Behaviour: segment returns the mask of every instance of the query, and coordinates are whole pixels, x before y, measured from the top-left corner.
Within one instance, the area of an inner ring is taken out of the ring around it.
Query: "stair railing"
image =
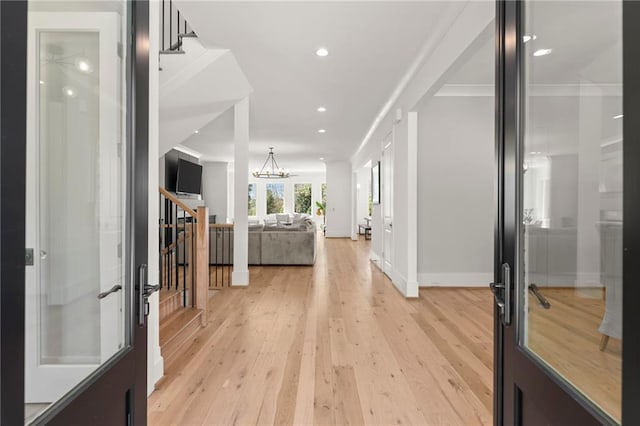
[[[231,282],[233,259],[233,240],[234,236],[233,232],[234,228],[234,224],[218,224],[214,223],[210,225],[210,261],[211,269],[210,267],[209,287],[213,289],[230,286]]]
[[[203,310],[202,323],[206,323],[209,282],[209,235],[208,208],[200,207],[194,210],[173,194],[160,186],[159,205],[160,214],[159,225],[159,250],[160,258],[159,267],[161,288],[168,290],[182,291],[182,307],[192,307]]]
[[[195,35],[194,31],[192,30],[183,14],[177,9],[172,0],[162,0],[160,15],[161,23],[160,39],[161,53],[184,53],[182,49],[182,41],[184,37],[191,37]]]

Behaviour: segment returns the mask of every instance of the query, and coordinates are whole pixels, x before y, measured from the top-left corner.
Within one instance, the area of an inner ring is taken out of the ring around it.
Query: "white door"
[[[28,39],[26,247],[33,249],[33,265],[26,268],[25,399],[27,403],[48,403],[57,400],[118,351],[124,344],[124,293],[117,288],[125,283],[125,267],[123,263],[125,171],[121,143],[125,138],[124,112],[122,105],[124,61],[121,57],[121,16],[116,12],[30,12]]]
[[[383,142],[382,163],[382,198],[381,202],[382,206],[383,240],[383,272],[392,279],[393,263],[392,255],[393,251],[393,132],[390,132]]]

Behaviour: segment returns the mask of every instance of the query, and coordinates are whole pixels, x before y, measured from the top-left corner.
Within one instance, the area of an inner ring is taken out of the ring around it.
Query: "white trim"
[[[351,211],[352,215],[351,220],[351,241],[358,241],[359,238],[358,233],[358,220],[357,216],[358,204],[358,175],[356,171],[352,169],[351,185],[352,189],[351,200]]]
[[[404,276],[398,271],[394,269],[393,272],[393,276],[391,279],[394,285],[401,293],[405,298],[417,298],[419,295],[419,288],[417,282],[410,284]]]
[[[489,283],[493,280],[493,272],[441,272],[437,273],[418,273],[418,280],[420,287],[436,287],[440,286],[447,287],[488,287]]]
[[[155,358],[152,363],[148,363],[147,370],[148,374],[147,381],[147,396],[151,395],[155,389],[155,384],[163,377],[164,373],[164,360],[162,356],[152,355],[154,354],[149,354],[148,361],[151,361],[151,357]]]
[[[356,163],[357,157],[366,146],[374,134],[390,112],[393,106],[397,104],[401,97],[413,81],[418,73],[424,65],[437,51],[444,37],[450,32],[453,25],[460,15],[466,6],[464,3],[451,2],[443,16],[439,21],[434,31],[434,36],[428,38],[421,48],[419,52],[399,82],[390,96],[381,108],[360,144],[351,157],[352,163]],[[422,97],[421,93],[418,99]]]
[[[408,113],[407,124],[408,130],[407,145],[408,143],[407,185],[407,287],[407,297],[418,297],[418,281],[417,277],[418,273],[418,200],[418,112],[412,111]]]
[[[622,96],[622,84],[595,84],[582,82],[580,83],[556,84],[535,84],[527,86],[527,95],[537,97],[554,97],[558,96],[565,97],[588,96]],[[495,89],[493,84],[453,84],[449,83],[442,86],[434,96],[437,97],[491,97],[495,96]]]
[[[601,281],[601,274],[598,272],[590,272],[588,273],[577,273],[577,277],[575,281],[575,284],[577,288],[584,287],[604,287]]]
[[[334,232],[326,231],[325,234],[325,238],[340,238],[351,239],[351,235],[347,234],[349,233],[339,232]]]
[[[232,286],[248,286],[249,284],[249,271],[248,269],[246,270],[233,270],[232,273]]]
[[[381,258],[381,256],[372,250],[370,252],[370,260],[376,267],[382,271]]]

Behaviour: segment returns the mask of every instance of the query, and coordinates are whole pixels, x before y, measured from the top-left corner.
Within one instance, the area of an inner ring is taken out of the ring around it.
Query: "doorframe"
[[[519,190],[520,180],[518,171],[521,164],[520,144],[522,140],[522,107],[521,54],[518,41],[522,34],[522,17],[523,1],[498,0],[496,4],[496,132],[496,163],[495,188],[497,199],[495,221],[495,249],[494,282],[501,282],[501,265],[506,262],[512,266],[511,282],[515,285],[519,266]],[[640,356],[640,316],[635,302],[640,299],[640,288],[636,284],[640,278],[640,220],[634,220],[640,208],[640,168],[631,166],[640,163],[640,80],[634,77],[640,74],[640,47],[637,43],[623,42],[623,78],[623,102],[624,111],[623,138],[626,142],[623,153],[623,180],[624,184],[623,203],[623,323],[622,424],[640,424],[640,366],[636,363]],[[554,398],[551,410],[567,417],[575,413],[576,404],[581,407],[580,419],[573,417],[572,421],[582,424],[611,422],[609,417],[584,396],[576,392],[556,374],[539,367],[539,363],[517,345],[518,303],[517,286],[512,293],[517,296],[512,299],[513,325],[506,327],[501,323],[498,308],[494,305],[494,425],[501,425],[521,421],[514,386],[514,371],[535,367],[541,372],[527,382],[527,387],[537,392],[549,392]],[[640,36],[640,28],[636,25],[640,17],[640,2],[623,0],[623,15],[622,22],[623,40],[637,40]],[[517,348],[517,352],[504,349],[509,347]]]
[[[0,424],[24,424],[24,363],[25,299],[24,285],[25,273],[25,227],[26,221],[24,212],[26,180],[26,130],[27,22],[28,5],[26,1],[5,1],[0,4],[0,97],[0,121],[0,243],[0,370]]]
[[[396,126],[394,123],[392,128],[383,138],[381,144],[381,157],[382,161],[380,166],[382,175],[380,181],[380,188],[382,236],[381,264],[383,273],[387,275],[395,285],[396,282],[394,260],[393,256],[395,247],[395,237],[393,227],[394,215],[395,215],[393,203],[394,197],[394,189],[395,157],[395,138]],[[391,209],[391,232],[390,253],[388,253],[390,257],[389,270],[387,271],[385,252],[385,210],[387,202]],[[389,191],[390,197],[385,197],[386,186],[385,177],[386,169],[385,164],[387,160],[385,158],[385,150],[390,146],[391,150],[391,181]],[[391,197],[391,200],[386,199]]]
[[[24,424],[25,351],[25,220],[26,162],[28,0],[0,2],[0,101],[0,153],[0,327],[0,424]],[[98,368],[79,385],[61,399],[52,404],[34,423],[38,424],[75,423],[86,422],[87,411],[99,414],[97,410],[104,402],[85,392],[92,387],[104,392],[122,385],[123,378],[134,370],[136,387],[126,393],[130,424],[146,424],[147,410],[147,325],[139,325],[139,299],[145,283],[138,280],[138,265],[147,264],[148,226],[132,227],[126,247],[128,253],[127,272],[131,284],[125,298],[132,322],[126,330],[132,344]],[[123,41],[130,55],[127,67],[127,108],[131,115],[127,123],[130,146],[127,166],[129,175],[127,201],[131,207],[131,225],[148,221],[148,196],[149,42],[149,0],[135,1],[129,0],[125,3],[129,10],[130,40]],[[100,424],[100,418],[94,418],[94,424]],[[143,240],[144,245],[134,243]]]
[[[640,46],[634,42],[624,43],[624,40],[640,40],[640,28],[637,24],[640,20],[640,3],[632,0],[623,0],[623,109],[625,117],[623,123],[623,141],[629,141],[623,145],[623,164],[635,165],[631,167],[623,167],[623,246],[623,352],[622,419],[625,424],[640,424],[640,366],[637,361],[640,357],[640,319],[636,303],[640,298],[640,288],[637,284],[640,278],[640,220],[628,221],[628,219],[636,217],[640,208],[640,188],[637,184],[640,180],[640,169],[636,165],[640,163],[640,81],[637,77],[640,73]]]

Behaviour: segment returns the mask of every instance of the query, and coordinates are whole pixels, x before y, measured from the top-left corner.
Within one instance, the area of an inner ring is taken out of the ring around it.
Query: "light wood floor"
[[[571,383],[594,401],[619,422],[621,418],[621,409],[622,345],[621,340],[611,338],[606,351],[600,351],[599,346],[601,335],[598,330],[604,314],[605,299],[602,292],[596,297],[587,297],[574,289],[562,288],[544,288],[540,289],[551,304],[551,308],[547,310],[538,305],[534,296],[529,296],[530,305],[528,331],[530,348]]]
[[[424,289],[419,299],[408,301],[399,294],[390,282],[368,259],[369,242],[319,238],[319,251],[315,267],[257,267],[251,269],[251,285],[246,289],[225,289],[211,299],[209,324],[200,331],[183,364],[176,363],[159,388],[149,399],[149,425],[343,424],[490,425],[492,420],[492,299],[489,290],[480,289]]]

